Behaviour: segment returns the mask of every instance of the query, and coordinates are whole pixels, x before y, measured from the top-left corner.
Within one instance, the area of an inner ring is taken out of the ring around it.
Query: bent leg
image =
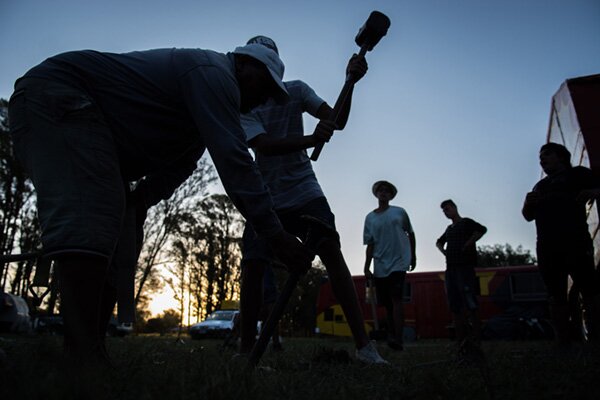
[[[242,268],[242,275],[240,297],[240,353],[250,353],[255,342],[256,332],[256,328],[262,303],[263,293],[263,288],[262,284],[265,265],[261,262],[257,260],[248,260],[243,263]]]
[[[318,254],[325,266],[329,275],[333,291],[343,310],[354,339],[357,348],[361,348],[365,346],[369,343],[368,337],[364,325],[364,319],[360,309],[355,287],[348,268],[341,252],[339,244],[335,239],[327,239],[318,247]]]

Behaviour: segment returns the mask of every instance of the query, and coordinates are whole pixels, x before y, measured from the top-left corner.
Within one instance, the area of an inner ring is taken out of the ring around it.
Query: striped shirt
[[[316,198],[324,196],[313,170],[306,150],[296,152],[283,155],[268,156],[255,152],[256,161],[273,198],[276,210],[284,210],[295,209]],[[242,116],[241,121],[248,142],[263,133],[273,138],[282,138],[293,136],[304,135],[302,115],[305,111],[316,117],[319,107],[325,102],[304,82],[297,80],[284,83],[290,96],[290,101],[284,105],[278,105],[271,100],[265,104]]]

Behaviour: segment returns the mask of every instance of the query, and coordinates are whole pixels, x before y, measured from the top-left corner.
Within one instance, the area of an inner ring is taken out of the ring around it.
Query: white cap
[[[260,44],[249,44],[244,46],[238,47],[232,52],[235,54],[241,54],[249,56],[259,61],[265,65],[270,73],[273,79],[280,89],[280,95],[275,100],[280,103],[285,102],[289,99],[289,95],[282,81],[285,67],[283,63],[276,52],[267,47]]]

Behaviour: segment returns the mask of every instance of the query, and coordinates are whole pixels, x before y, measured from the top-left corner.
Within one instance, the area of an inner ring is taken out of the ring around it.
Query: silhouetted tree
[[[483,268],[510,266],[514,266],[532,264],[536,263],[536,258],[532,256],[529,250],[526,250],[520,245],[514,248],[509,243],[502,245],[501,244],[477,246],[478,260],[478,267]]]
[[[235,299],[239,297],[240,251],[239,247],[243,225],[243,219],[228,197],[222,194],[215,194],[197,202],[195,211],[182,216],[176,240],[171,248],[174,260],[178,265],[170,269],[176,280],[171,284],[173,288],[177,287],[179,291],[176,295],[178,301],[182,301],[185,296],[181,296],[183,290],[187,290],[189,317],[194,316],[198,321],[213,311],[225,300]],[[184,285],[182,279],[188,281]]]
[[[179,322],[181,318],[180,314],[176,310],[168,309],[163,312],[159,317],[151,318],[147,320],[143,327],[143,331],[147,333],[156,333],[163,334],[167,333],[173,329],[178,327]]]
[[[169,263],[166,268],[171,275],[172,276],[166,278],[166,282],[174,292],[174,298],[177,302],[178,306],[178,310],[180,317],[179,326],[183,326],[183,319],[185,314],[186,304],[186,294],[189,299],[190,293],[189,286],[189,254],[187,250],[183,245],[183,242],[179,240],[175,240],[172,245],[171,254],[173,254],[175,259],[173,263]]]
[[[224,301],[236,297],[239,293],[240,263],[240,246],[243,229],[243,218],[226,195],[218,194],[207,197],[200,205],[202,212],[202,221],[205,225],[205,240],[210,250],[207,254],[212,256],[212,260],[206,263],[208,269],[206,274],[208,287],[207,292],[208,301],[207,312],[211,312]]]
[[[0,254],[32,252],[39,248],[39,231],[35,214],[35,196],[32,183],[26,176],[22,168],[16,159],[13,150],[11,137],[9,136],[8,103],[5,99],[0,99]],[[33,260],[12,264],[12,273],[10,264],[0,264],[0,289],[5,290],[8,283],[12,293],[19,295],[26,295],[30,283],[34,265]]]
[[[205,159],[201,159],[195,172],[175,192],[168,200],[162,201],[150,209],[144,225],[144,242],[136,271],[136,284],[135,303],[138,307],[144,297],[162,287],[163,281],[156,273],[156,267],[168,261],[168,245],[178,230],[183,218],[193,212],[198,199],[206,195],[208,185],[216,180],[213,167]]]

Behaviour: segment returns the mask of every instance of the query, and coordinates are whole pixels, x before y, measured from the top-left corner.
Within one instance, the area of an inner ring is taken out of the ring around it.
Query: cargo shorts
[[[119,235],[125,208],[125,190],[113,136],[99,108],[88,94],[79,89],[49,80],[33,78],[23,78],[17,82],[9,104],[10,132],[16,157],[30,177],[37,193],[38,216],[42,232],[42,243],[47,256],[68,252],[81,252],[94,254],[110,258],[114,251]]]
[[[318,254],[320,245],[326,241],[333,240],[339,245],[340,239],[335,227],[335,218],[325,197],[318,197],[295,209],[291,210],[277,210],[277,214],[285,231],[299,238],[308,248],[313,254]],[[244,260],[257,260],[269,263],[273,261],[274,255],[272,250],[265,239],[258,237],[250,224],[246,223],[242,241],[242,251]],[[321,221],[321,223],[315,223],[315,220]],[[327,225],[327,229],[322,227]]]

